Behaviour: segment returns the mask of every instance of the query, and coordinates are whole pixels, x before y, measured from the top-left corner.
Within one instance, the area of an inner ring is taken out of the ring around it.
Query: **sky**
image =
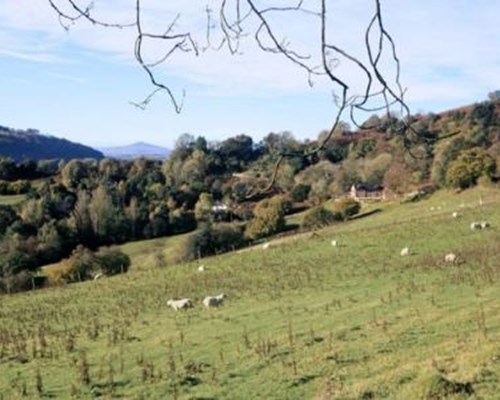
[[[68,31],[63,29],[47,0],[0,0],[0,125],[21,129],[34,128],[44,133],[93,146],[119,146],[141,141],[172,148],[180,134],[204,135],[209,141],[219,141],[241,133],[249,135],[257,141],[270,132],[290,131],[299,139],[315,139],[320,131],[330,126],[336,113],[331,84],[319,77],[310,88],[307,75],[281,55],[264,54],[257,49],[251,35],[242,42],[240,55],[232,56],[226,51],[205,51],[197,57],[192,53],[178,53],[155,70],[158,78],[169,85],[180,99],[185,91],[184,105],[181,113],[177,114],[166,96],[157,95],[144,111],[130,104],[144,99],[152,89],[147,77],[134,60],[134,29],[103,29],[84,22],[73,25]],[[500,30],[498,22],[500,4],[499,0],[382,0],[384,23],[394,38],[401,65],[401,83],[405,90],[405,98],[413,113],[437,112],[484,100],[489,92],[500,89]],[[190,31],[202,47],[205,36],[205,9],[207,2],[215,9],[220,0],[142,0],[144,25],[148,32],[163,32],[177,14],[176,32]],[[328,39],[362,59],[366,56],[363,33],[374,10],[374,0],[328,0]],[[311,56],[311,62],[318,58],[318,30],[317,17],[306,14],[273,15],[273,28],[302,54]],[[95,0],[93,11],[98,18],[120,23],[134,20],[134,0]],[[362,89],[362,78],[349,63],[342,60],[334,72],[349,84],[353,94]],[[394,66],[385,52],[381,64],[387,76],[394,78]],[[256,0],[257,4],[273,5],[296,4],[290,0]],[[166,48],[159,41],[148,48],[150,54],[158,54]],[[304,0],[308,10],[316,7],[319,0]],[[63,8],[67,0],[53,0]],[[248,29],[255,28],[255,22],[249,20]],[[368,118],[368,114],[359,116],[361,121]]]

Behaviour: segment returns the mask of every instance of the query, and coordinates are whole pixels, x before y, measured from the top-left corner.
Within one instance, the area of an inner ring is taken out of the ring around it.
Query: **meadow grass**
[[[151,258],[156,252],[174,253],[182,238],[155,239],[121,246],[134,260],[130,272],[113,278],[0,297],[0,399],[45,397],[64,398],[190,399],[408,399],[457,398],[494,399],[500,397],[500,192],[493,189],[477,189],[460,193],[440,192],[425,200],[408,204],[387,203],[381,213],[318,230],[315,235],[305,234],[274,240],[268,250],[241,251],[202,260],[208,270],[198,274],[196,262],[159,268]],[[191,297],[196,308],[178,313],[165,306],[168,298]],[[221,309],[203,310],[202,297],[223,292],[229,296]],[[482,231],[470,231],[470,221],[488,220],[493,228]],[[445,265],[443,255],[452,251],[459,255],[459,264]],[[409,246],[412,254],[404,258],[398,254],[402,247]],[[451,212],[460,211],[462,218],[452,219]],[[339,247],[331,247],[331,239],[338,239]]]
[[[20,195],[0,195],[0,205],[12,205],[10,206],[16,205],[22,202],[26,197],[26,195],[22,194],[18,194]]]

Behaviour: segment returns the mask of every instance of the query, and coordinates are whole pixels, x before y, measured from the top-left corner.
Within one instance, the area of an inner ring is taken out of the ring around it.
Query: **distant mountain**
[[[99,159],[103,158],[103,154],[99,151],[84,145],[48,135],[42,134],[37,130],[33,129],[23,130],[18,130],[3,126],[0,126],[0,156],[4,156],[9,157],[16,161],[28,160],[55,159],[59,159],[92,158]]]
[[[129,159],[141,157],[159,159],[163,159],[168,157],[171,152],[171,150],[167,148],[150,144],[143,142],[138,142],[126,146],[112,147],[103,147],[98,149],[107,157],[117,158],[122,159]]]

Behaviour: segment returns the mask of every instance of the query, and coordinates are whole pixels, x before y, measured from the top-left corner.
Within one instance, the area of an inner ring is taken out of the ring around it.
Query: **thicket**
[[[272,198],[263,200],[257,204],[254,210],[254,217],[247,225],[245,231],[245,237],[250,240],[253,240],[265,237],[279,232],[283,230],[285,226],[285,216],[286,204],[284,199],[278,195]]]
[[[187,261],[235,250],[244,246],[247,242],[244,237],[242,227],[234,224],[219,224],[215,226],[210,223],[206,223],[201,226],[199,231],[188,238],[180,252],[179,261]]]
[[[302,222],[301,227],[305,229],[315,229],[323,227],[333,223],[333,222],[342,220],[340,213],[331,211],[322,206],[311,209],[304,215]]]
[[[494,159],[481,148],[473,148],[462,153],[451,163],[446,175],[447,182],[450,186],[461,189],[465,189],[475,185],[480,177],[483,176],[490,179],[495,175],[497,166]]]
[[[344,197],[334,201],[333,206],[334,214],[338,216],[338,218],[342,220],[346,220],[350,217],[358,214],[361,209],[361,204],[357,201],[349,197]]]
[[[64,283],[79,282],[92,279],[99,274],[110,276],[127,272],[131,262],[129,256],[125,254],[118,249],[105,247],[95,252],[79,244],[73,251],[69,258],[64,261],[62,267],[51,273],[50,277],[51,283],[56,284]]]
[[[0,180],[0,195],[10,195],[25,194],[31,191],[32,187],[29,181],[23,180],[18,180],[13,182],[5,181]]]

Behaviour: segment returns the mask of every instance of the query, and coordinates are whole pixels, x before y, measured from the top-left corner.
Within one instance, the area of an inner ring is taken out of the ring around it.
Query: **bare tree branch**
[[[384,110],[389,117],[394,107],[399,107],[401,116],[395,133],[401,136],[406,147],[411,152],[412,144],[430,141],[413,128],[410,121],[410,109],[404,99],[405,91],[401,84],[401,65],[394,40],[384,24],[381,0],[371,0],[375,10],[364,31],[364,45],[367,60],[354,56],[351,52],[337,44],[329,29],[337,16],[328,11],[326,0],[317,1],[297,0],[291,5],[283,6],[269,5],[269,0],[264,8],[258,0],[219,0],[218,14],[207,4],[204,10],[206,23],[204,30],[204,44],[200,45],[195,36],[200,32],[188,31],[179,33],[178,28],[182,16],[179,12],[167,25],[166,29],[159,33],[151,31],[144,26],[142,15],[143,7],[141,0],[135,0],[135,21],[121,24],[96,18],[93,2],[81,7],[76,0],[47,0],[56,13],[63,28],[67,30],[74,24],[83,21],[106,28],[134,28],[136,33],[134,57],[145,73],[154,89],[140,102],[131,102],[135,106],[143,109],[158,95],[164,92],[177,113],[181,112],[185,95],[176,96],[169,84],[159,80],[154,69],[166,64],[180,53],[191,53],[197,57],[208,51],[218,52],[227,50],[230,55],[241,54],[244,39],[252,37],[260,50],[266,53],[279,56],[306,73],[308,82],[312,86],[316,80],[327,81],[336,100],[333,106],[335,111],[327,136],[301,153],[280,151],[269,184],[248,194],[249,198],[272,188],[283,160],[288,157],[313,157],[326,146],[346,115],[355,126],[362,129],[356,118],[356,113],[380,112]],[[315,21],[320,33],[316,40],[317,48],[311,49],[311,54],[305,54],[297,48],[295,43],[279,32],[275,22],[280,16],[298,16]],[[346,63],[365,77],[362,89],[355,92],[347,81],[337,70],[337,65]],[[150,59],[146,46],[152,43],[166,43],[163,53]],[[395,70],[394,77],[390,77],[384,67],[389,61]],[[389,60],[385,55],[388,48]],[[319,58],[313,50],[318,50]]]

